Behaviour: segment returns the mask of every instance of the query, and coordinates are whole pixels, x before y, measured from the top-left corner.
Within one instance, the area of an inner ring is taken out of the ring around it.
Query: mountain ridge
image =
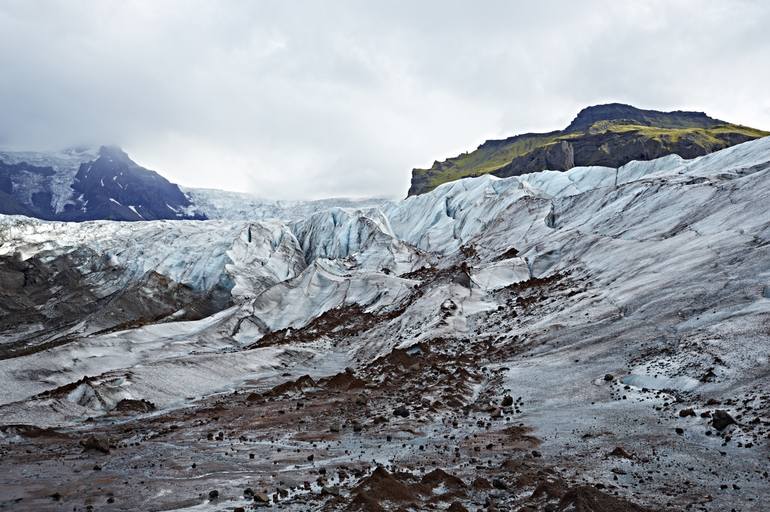
[[[505,138],[485,141],[475,150],[441,161],[437,161],[428,169],[413,169],[409,196],[422,194],[445,182],[490,173],[500,177],[507,177],[545,170],[565,171],[573,167],[594,165],[618,167],[634,160],[650,160],[675,153],[683,158],[693,158],[746,141],[770,135],[768,132],[715,119],[701,112],[679,110],[668,112],[641,109],[621,103],[609,103],[583,108],[565,129],[541,133],[524,133]]]
[[[67,148],[58,152],[0,151],[0,214],[25,216],[46,220],[79,222],[97,220],[136,221],[163,220],[255,220],[273,218],[288,220],[298,219],[333,206],[357,208],[382,205],[390,200],[383,198],[351,198],[339,197],[305,201],[265,199],[254,194],[213,189],[188,187],[172,183],[156,171],[144,168],[132,160],[119,146],[105,146],[96,148],[86,147]]]

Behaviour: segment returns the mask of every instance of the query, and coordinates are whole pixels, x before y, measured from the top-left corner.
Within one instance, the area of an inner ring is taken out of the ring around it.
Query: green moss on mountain
[[[645,160],[676,153],[685,158],[692,158],[743,142],[770,135],[770,132],[728,123],[697,112],[662,112],[637,109],[627,105],[611,104],[585,108],[565,130],[543,133],[533,133],[514,136],[506,139],[487,141],[475,150],[441,162],[436,161],[430,169],[414,169],[409,195],[421,194],[449,181],[490,173],[500,176],[511,176],[548,169],[563,170],[582,165],[603,165],[616,167],[633,160]]]

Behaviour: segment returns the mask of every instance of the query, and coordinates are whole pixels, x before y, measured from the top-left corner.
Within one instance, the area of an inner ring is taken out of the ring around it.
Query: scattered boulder
[[[96,451],[105,454],[110,454],[110,443],[108,439],[104,438],[98,438],[92,435],[80,441],[80,445],[83,447],[84,451]]]
[[[498,478],[496,478],[492,480],[492,487],[499,490],[505,490],[509,487],[508,486],[504,481]]]
[[[421,483],[430,487],[431,488],[442,486],[452,491],[456,491],[467,488],[462,479],[448,473],[441,469],[438,468],[422,476]]]
[[[408,409],[404,406],[400,406],[394,409],[394,415],[397,416],[405,418],[409,417],[410,413]]]
[[[736,424],[735,419],[728,413],[724,410],[715,410],[712,416],[712,426],[717,430],[721,432],[722,431],[732,424]]]
[[[412,482],[406,482],[402,481],[402,477],[406,478],[406,476],[399,473],[395,474],[391,474],[381,466],[378,466],[371,475],[363,479],[352,491],[353,493],[369,499],[376,503],[383,501],[389,501],[397,503],[407,503],[419,501],[420,488]]]
[[[211,490],[208,495],[210,500],[213,500],[211,501],[218,499],[219,495],[219,491],[217,490]]]
[[[686,408],[688,409],[684,409],[680,410],[679,415],[681,417],[686,417],[690,416],[695,417],[696,415],[695,411],[691,408]]]

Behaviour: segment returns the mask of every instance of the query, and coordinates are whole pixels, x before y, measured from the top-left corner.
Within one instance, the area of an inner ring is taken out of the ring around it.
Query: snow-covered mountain
[[[117,147],[103,146],[99,148],[79,147],[69,148],[59,152],[14,152],[0,151],[0,214],[23,215],[48,220],[75,221],[100,220],[114,220],[127,221],[205,219],[256,220],[273,218],[296,220],[332,207],[358,207],[385,204],[385,199],[355,199],[336,198],[313,201],[278,201],[262,199],[249,194],[209,189],[182,188],[170,182],[157,173],[144,168],[132,161],[127,154]]]
[[[120,148],[104,146],[97,148],[71,148],[58,153],[0,152],[0,212],[8,214],[21,214],[48,220],[80,221],[101,219],[118,220],[141,220],[206,218],[199,214],[185,212],[192,204],[178,187],[159,175],[136,164]]]
[[[218,193],[186,191],[192,202],[229,220],[61,223],[13,215],[0,217],[0,328],[1,438],[6,444],[0,470],[9,476],[0,494],[9,499],[29,472],[50,486],[18,495],[29,508],[50,502],[53,491],[63,500],[102,499],[89,471],[72,472],[69,463],[92,469],[98,457],[102,485],[122,508],[225,510],[265,501],[293,510],[464,510],[486,502],[500,509],[559,510],[682,510],[696,505],[705,510],[762,510],[768,494],[770,315],[770,138],[761,138],[688,161],[676,156],[612,167],[584,167],[501,178],[488,175],[451,182],[402,201],[320,208],[280,203],[262,207],[244,198],[237,209],[255,218],[234,220]],[[38,432],[17,424],[56,428]]]

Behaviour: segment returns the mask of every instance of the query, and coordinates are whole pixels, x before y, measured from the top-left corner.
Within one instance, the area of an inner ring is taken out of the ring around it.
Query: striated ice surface
[[[245,375],[257,376],[268,372],[283,348],[257,349],[240,358],[227,352],[259,341],[264,335],[281,329],[299,329],[329,310],[353,305],[370,314],[398,313],[398,319],[382,327],[383,334],[359,348],[370,356],[440,336],[469,336],[480,316],[507,306],[496,301],[496,291],[526,280],[571,272],[591,282],[596,294],[530,324],[532,336],[551,337],[541,360],[511,364],[505,376],[511,388],[551,377],[554,386],[575,386],[575,396],[590,396],[590,389],[568,380],[584,370],[586,383],[598,378],[593,366],[570,373],[558,352],[589,341],[578,336],[560,337],[557,333],[584,322],[657,318],[662,328],[644,322],[628,331],[611,331],[629,347],[639,339],[714,328],[709,322],[717,318],[725,329],[737,317],[747,326],[759,325],[770,312],[770,301],[762,295],[770,280],[767,264],[770,224],[764,212],[770,193],[770,137],[735,146],[694,160],[668,157],[648,162],[632,162],[618,169],[592,167],[560,172],[547,171],[504,179],[486,176],[447,183],[426,194],[395,202],[305,210],[274,203],[267,209],[246,200],[235,210],[242,220],[59,223],[14,216],[0,216],[0,255],[52,257],[86,247],[99,256],[101,264],[118,268],[126,285],[151,270],[203,292],[224,285],[236,305],[206,320],[143,327],[92,338],[40,353],[0,362],[0,381],[8,383],[21,374],[30,375],[64,367],[62,375],[44,380],[27,379],[3,400],[5,404],[82,377],[131,369],[132,383],[110,380],[111,397],[134,396],[140,388],[161,405],[176,403],[182,382],[197,394],[212,393],[236,384]],[[451,285],[416,293],[421,280],[415,271],[426,267],[453,271],[466,257],[469,287],[462,284],[461,274]],[[651,376],[642,368],[627,376],[629,386],[689,390],[698,385],[691,375]],[[608,367],[620,367],[624,348],[609,344],[605,339],[586,352]],[[734,371],[749,368],[770,352],[763,343],[754,343],[752,356],[734,356]],[[531,399],[545,405],[560,402],[545,386]],[[301,360],[323,360],[323,351],[304,347]],[[205,192],[212,205],[232,195]],[[541,426],[546,430],[559,427],[558,417],[547,425],[545,417]],[[705,311],[696,319],[686,313],[697,306]],[[341,354],[339,366],[353,355]],[[193,370],[198,364],[206,378]],[[570,413],[566,403],[564,422]]]
[[[0,160],[10,164],[28,163],[37,167],[51,167],[55,172],[51,179],[50,186],[52,197],[51,203],[56,213],[62,212],[64,208],[73,198],[72,184],[81,164],[96,160],[99,155],[99,147],[75,147],[56,152],[0,152]],[[24,190],[17,190],[16,193],[25,198],[27,202],[31,203],[31,195],[41,189],[42,183],[42,177],[35,178],[30,175],[31,181],[23,185]]]

